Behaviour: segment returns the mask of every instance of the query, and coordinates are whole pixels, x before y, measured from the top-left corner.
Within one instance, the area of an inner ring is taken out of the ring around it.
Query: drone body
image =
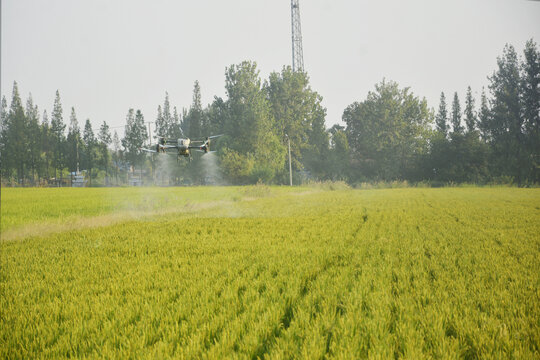
[[[178,160],[181,156],[189,158],[189,161],[192,161],[191,150],[207,153],[211,153],[210,148],[211,139],[216,138],[223,135],[216,135],[214,136],[209,136],[204,140],[192,141],[188,138],[170,139],[163,137],[159,137],[159,140],[154,149],[141,148],[142,151],[149,153],[163,153],[172,154],[176,152],[177,158]]]

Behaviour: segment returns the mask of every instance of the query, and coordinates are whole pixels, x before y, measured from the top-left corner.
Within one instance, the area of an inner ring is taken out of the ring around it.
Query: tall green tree
[[[65,156],[64,151],[65,137],[64,133],[66,126],[63,121],[63,112],[59,92],[57,89],[51,116],[50,139],[53,145],[52,153],[52,161],[55,173],[55,180],[58,176],[58,170],[60,170],[60,177],[62,178],[63,174],[62,170],[65,164]]]
[[[83,144],[79,125],[74,106],[71,108],[70,123],[68,129],[68,134],[66,140],[66,164],[70,172],[75,172],[79,170],[80,162],[80,154],[83,150]]]
[[[468,133],[471,133],[475,131],[477,126],[477,117],[475,111],[475,102],[472,93],[471,87],[468,86],[466,95],[465,106],[465,112],[464,110],[465,117],[465,121],[467,128]]]
[[[203,111],[201,99],[201,91],[200,86],[198,81],[195,81],[193,92],[193,100],[186,117],[184,117],[184,128],[186,136],[193,139],[197,139],[203,136],[202,132],[203,124]]]
[[[408,88],[400,89],[397,83],[384,80],[375,86],[375,91],[369,91],[366,101],[353,103],[347,107],[343,115],[343,121],[348,125],[346,130],[353,161],[351,165],[355,173],[355,177],[360,180],[378,180],[415,179],[418,173],[419,161],[427,150],[429,126],[433,121],[433,115],[428,109],[426,100],[417,98]]]
[[[50,138],[50,129],[47,112],[48,111],[44,110],[40,129],[40,142],[41,152],[40,159],[41,157],[40,168],[40,177],[48,180],[50,177],[49,171],[51,166],[52,146]]]
[[[464,134],[460,133],[451,133],[451,139],[443,149],[444,155],[439,158],[441,161],[438,166],[442,171],[436,179],[448,182],[455,182],[459,183],[468,182],[472,182],[477,183],[485,181],[488,174],[487,164],[488,156],[488,150],[487,145],[478,138],[475,131]]]
[[[474,99],[472,95],[472,89],[468,87],[466,96],[465,117],[465,122],[468,130],[465,134],[461,119],[462,115],[460,102],[457,92],[454,95],[452,106],[452,124],[453,130],[448,141],[443,141],[439,139],[434,139],[431,150],[432,167],[434,171],[434,179],[446,182],[480,182],[485,180],[486,174],[486,157],[485,144],[480,141],[476,127],[477,121],[474,106]]]
[[[6,136],[4,129],[7,124],[8,118],[7,102],[5,96],[2,96],[1,102],[0,113],[0,175],[5,179],[8,171],[6,167],[7,163],[4,157],[7,155],[5,146]]]
[[[290,66],[283,68],[280,73],[274,72],[270,74],[269,80],[265,82],[264,87],[268,101],[271,107],[271,114],[274,119],[275,130],[283,145],[287,144],[286,134],[290,140],[293,166],[297,171],[305,168],[316,175],[320,175],[324,172],[323,157],[327,155],[329,139],[325,129],[325,122],[326,110],[322,105],[322,97],[310,88],[308,74],[301,72],[293,72]]]
[[[459,99],[457,92],[455,92],[452,104],[451,122],[452,122],[453,133],[460,134],[462,134],[464,129],[461,122],[462,113],[461,112],[461,107]]]
[[[215,96],[213,101],[205,110],[205,117],[207,121],[207,128],[206,130],[208,134],[216,135],[217,134],[223,134],[225,131],[225,125],[228,121],[228,106],[227,102],[220,97]]]
[[[34,105],[32,97],[30,93],[26,105],[26,120],[27,124],[26,135],[28,140],[27,145],[27,163],[31,173],[31,178],[32,184],[35,184],[37,176],[37,172],[40,159],[40,135],[39,112],[37,105]]]
[[[521,85],[521,94],[522,112],[524,124],[524,129],[526,141],[526,148],[525,155],[529,160],[528,162],[529,172],[528,176],[531,181],[540,182],[540,52],[535,42],[531,39],[526,44],[524,52],[524,58],[522,66]]]
[[[166,137],[168,128],[167,125],[164,120],[163,113],[161,105],[158,105],[157,113],[157,117],[155,123],[155,133],[157,137]]]
[[[436,130],[445,136],[447,136],[449,127],[448,122],[447,106],[444,92],[441,92],[440,99],[440,101],[438,111],[435,120]]]
[[[165,95],[164,103],[163,108],[163,121],[164,125],[166,128],[166,136],[170,138],[172,137],[171,134],[173,119],[171,112],[169,97],[168,92],[166,92]]]
[[[14,81],[10,109],[7,116],[7,120],[3,127],[4,139],[5,139],[4,150],[2,161],[3,171],[9,178],[12,169],[15,169],[18,183],[24,184],[25,177],[25,168],[27,157],[28,144],[27,129],[27,121],[19,92],[17,83]]]
[[[92,127],[92,125],[89,119],[87,119],[84,127],[83,134],[84,156],[84,162],[85,166],[89,173],[89,185],[92,186],[93,170],[96,164],[97,152],[97,144],[95,136]]]
[[[133,109],[129,109],[126,119],[126,125],[124,137],[122,140],[122,146],[125,148],[127,161],[135,168],[136,164],[141,164],[144,155],[140,150],[148,137],[147,130],[144,123],[144,116],[140,110],[134,111]]]
[[[105,121],[101,124],[98,136],[98,145],[100,156],[100,164],[105,171],[105,179],[106,183],[108,182],[109,166],[110,158],[109,147],[110,143],[111,145],[112,139],[109,126]]]
[[[3,132],[4,126],[7,122],[8,113],[7,106],[7,102],[5,96],[2,96],[1,102],[0,113],[0,151],[2,151],[3,141]]]
[[[227,104],[227,122],[224,127],[226,135],[222,141],[225,145],[225,150],[222,154],[222,164],[229,177],[236,181],[254,181],[261,180],[267,182],[273,182],[280,171],[283,171],[286,157],[286,149],[282,142],[276,134],[270,107],[262,87],[256,63],[247,61],[237,65],[231,65],[226,71],[226,92],[228,97]]]
[[[111,156],[114,167],[115,183],[117,185],[119,185],[118,177],[121,163],[121,144],[117,131],[115,131],[113,136],[112,139],[112,156]]]
[[[524,138],[522,130],[523,120],[521,112],[520,91],[520,68],[517,54],[513,46],[507,44],[503,51],[503,55],[497,59],[498,68],[489,79],[490,83],[489,87],[492,95],[491,110],[490,133],[492,137],[493,161],[493,173],[497,176],[511,176],[521,184],[527,168],[523,149]]]
[[[484,88],[482,88],[481,101],[480,106],[480,110],[478,116],[478,126],[482,138],[485,142],[489,142],[492,139],[491,134],[491,112],[489,106],[488,100]]]
[[[183,137],[183,134],[181,126],[181,119],[177,109],[176,106],[173,108],[173,112],[172,121],[169,128],[169,136],[173,139],[178,139]]]
[[[171,113],[171,109],[168,92],[166,92],[164,101],[163,106],[159,105],[158,108],[158,113],[155,124],[156,134],[159,137],[174,138],[178,131],[175,124],[176,119],[173,113]]]
[[[350,154],[349,145],[346,132],[344,127],[336,124],[328,131],[330,135],[330,147],[327,162],[327,171],[322,178],[329,179],[335,181],[349,181],[349,158]]]
[[[446,99],[444,92],[441,92],[438,111],[435,117],[435,131],[432,135],[430,141],[430,147],[428,160],[424,160],[424,176],[430,180],[445,181],[449,178],[449,169],[448,169],[450,154],[450,142],[448,138],[450,127],[448,119],[448,115]]]
[[[311,116],[311,125],[307,132],[308,142],[308,149],[304,151],[304,155],[303,156],[306,169],[316,178],[324,177],[327,171],[325,165],[328,159],[330,137],[325,127],[326,109],[322,105],[322,96],[317,97],[317,102],[312,109]],[[348,142],[346,146],[342,141],[338,145],[338,149],[341,149],[341,145],[346,148],[348,153]]]

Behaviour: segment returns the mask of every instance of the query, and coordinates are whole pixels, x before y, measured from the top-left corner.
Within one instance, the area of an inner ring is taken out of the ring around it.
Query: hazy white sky
[[[169,93],[171,103],[180,109],[191,105],[193,82],[199,79],[204,105],[210,103],[215,95],[224,97],[225,67],[246,60],[257,61],[263,80],[271,72],[291,64],[290,0],[201,0],[197,1],[165,0],[140,1],[136,0],[2,0],[1,29],[1,91],[10,102],[13,80],[17,81],[24,101],[30,91],[41,112],[45,109],[50,114],[56,89],[60,89],[65,122],[69,122],[70,107],[74,106],[80,123],[89,117],[96,127],[104,120],[112,126],[123,126],[128,108],[141,108],[147,122],[155,120],[158,105],[163,103],[165,91]],[[344,108],[355,101],[364,100],[368,92],[384,77],[410,87],[415,94],[427,98],[429,105],[436,108],[441,90],[449,97],[457,90],[462,100],[469,84],[478,95],[492,73],[506,43],[513,44],[521,55],[526,40],[531,38],[540,43],[540,2],[523,0],[309,0],[300,1],[305,67],[311,79],[312,88],[324,97],[323,105],[328,109],[327,126],[340,122]]]

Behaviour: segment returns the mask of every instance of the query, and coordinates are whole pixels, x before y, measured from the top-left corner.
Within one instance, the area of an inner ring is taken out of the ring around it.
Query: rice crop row
[[[540,191],[533,189],[478,189],[300,190],[220,188],[221,202],[214,206],[117,223],[110,226],[78,229],[2,242],[0,358],[66,357],[173,358],[453,358],[538,358],[540,354]],[[184,189],[175,189],[181,203]]]

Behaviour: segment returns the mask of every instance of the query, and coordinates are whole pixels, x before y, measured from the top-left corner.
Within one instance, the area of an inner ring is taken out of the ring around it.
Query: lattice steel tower
[[[303,72],[304,70],[303,51],[301,29],[300,14],[299,4],[299,0],[291,0],[291,10],[292,32],[292,54],[293,72]]]

